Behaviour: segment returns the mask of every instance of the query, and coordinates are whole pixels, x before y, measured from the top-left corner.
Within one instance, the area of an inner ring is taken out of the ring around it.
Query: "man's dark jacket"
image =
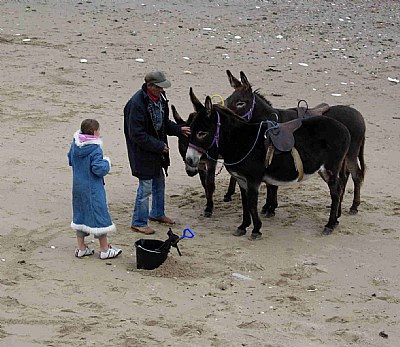
[[[124,107],[124,131],[127,147],[128,154],[132,175],[142,179],[151,179],[159,176],[161,172],[161,168],[164,168],[167,174],[167,168],[170,164],[170,159],[168,154],[163,152],[164,144],[168,144],[167,139],[167,135],[180,136],[181,132],[181,127],[169,119],[169,113],[168,102],[165,97],[164,117],[162,126],[160,130],[156,131],[152,121],[148,106],[150,98],[147,94],[146,84],[143,84],[142,88],[134,94]]]

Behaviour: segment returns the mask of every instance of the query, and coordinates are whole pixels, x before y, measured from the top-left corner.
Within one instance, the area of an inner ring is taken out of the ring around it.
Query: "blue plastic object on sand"
[[[194,237],[195,235],[193,231],[188,227],[184,229],[183,232],[182,236],[179,238],[182,239],[186,238],[190,239]]]

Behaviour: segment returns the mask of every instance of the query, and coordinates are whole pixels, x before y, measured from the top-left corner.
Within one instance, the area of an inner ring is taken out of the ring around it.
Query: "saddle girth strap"
[[[298,176],[297,181],[300,182],[303,180],[304,176],[304,171],[302,161],[298,152],[294,146],[291,150],[291,154],[294,160],[294,164],[297,172],[298,172]]]
[[[265,168],[266,168],[271,164],[273,157],[275,148],[271,143],[267,148],[266,156],[265,161]]]
[[[297,181],[300,182],[303,180],[304,176],[304,171],[302,161],[298,152],[294,146],[291,150],[291,154],[293,158],[295,167],[297,172],[298,172],[298,176]],[[269,145],[267,149],[265,161],[264,163],[266,169],[271,164],[274,154],[275,148],[273,145]]]

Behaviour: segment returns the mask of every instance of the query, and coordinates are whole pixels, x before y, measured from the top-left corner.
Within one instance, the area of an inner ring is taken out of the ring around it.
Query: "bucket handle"
[[[194,237],[195,235],[193,231],[188,227],[184,229],[183,232],[182,236],[179,238],[182,239],[186,238],[190,239]]]

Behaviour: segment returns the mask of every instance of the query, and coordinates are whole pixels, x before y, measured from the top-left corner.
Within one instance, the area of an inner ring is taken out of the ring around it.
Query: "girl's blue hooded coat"
[[[109,214],[104,185],[104,176],[108,174],[110,170],[110,160],[107,158],[103,158],[102,143],[101,139],[92,140],[81,142],[79,138],[80,131],[76,131],[70,149],[68,153],[69,165],[72,166],[73,174],[72,200],[73,214],[73,220],[70,227],[75,230],[79,230],[96,235],[103,235],[116,229]]]

